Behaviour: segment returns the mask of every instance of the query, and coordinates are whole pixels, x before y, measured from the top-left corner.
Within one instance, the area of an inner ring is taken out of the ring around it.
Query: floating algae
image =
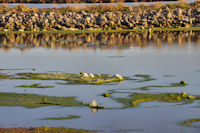
[[[79,74],[75,74],[63,73],[56,72],[58,73],[18,73],[16,79],[32,79],[49,80],[65,80],[69,82],[67,84],[97,84],[102,84],[114,82],[121,82],[123,80],[128,80],[130,79],[126,77],[120,78],[111,75],[103,74],[88,74],[83,72]]]
[[[21,85],[16,87],[30,88],[53,88],[55,86],[42,86],[39,84],[34,84],[30,85]]]
[[[56,106],[54,105],[63,106],[83,106],[85,105],[81,102],[76,100],[75,97],[61,97],[47,96],[43,96],[31,94],[26,94],[8,93],[0,93],[0,106],[22,106],[28,108],[34,108],[46,106]]]
[[[150,75],[137,74],[134,76],[138,77],[145,78],[150,78]]]
[[[138,77],[143,78],[142,80],[138,80],[138,82],[144,82],[148,81],[157,80],[155,78],[151,78],[151,76],[149,75],[137,74],[134,76]]]
[[[42,120],[62,120],[75,119],[80,118],[80,116],[70,115],[71,116],[63,117],[52,117],[41,119]]]
[[[12,76],[14,75],[9,75],[1,73],[0,74],[0,79],[6,79],[11,77]]]
[[[184,86],[188,85],[188,83],[184,81],[180,81],[179,83],[173,83],[170,85],[153,85],[145,86],[137,88],[132,88],[135,90],[149,90],[149,88],[155,88],[168,87],[177,87]]]
[[[126,107],[124,108],[133,107],[138,107],[138,106],[140,103],[156,101],[163,102],[176,103],[180,102],[183,103],[187,104],[185,103],[190,103],[194,100],[199,100],[200,98],[200,97],[189,96],[182,93],[169,93],[153,94],[138,93],[134,93],[130,95],[129,94],[129,98],[113,98],[117,101],[121,103]]]
[[[200,128],[200,126],[196,125],[193,124],[199,122],[200,122],[200,118],[196,119],[190,119],[179,123],[179,125],[187,127],[198,128]]]
[[[41,127],[33,128],[34,127],[28,128],[0,128],[0,132],[3,133],[92,133],[103,132],[99,130],[89,130],[79,129],[67,128],[51,127],[43,126],[45,127]]]

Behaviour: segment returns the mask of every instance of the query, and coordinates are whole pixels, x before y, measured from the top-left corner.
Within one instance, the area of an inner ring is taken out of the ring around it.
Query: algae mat
[[[47,96],[43,96],[31,94],[26,94],[8,93],[0,93],[0,106],[22,106],[28,108],[34,108],[46,106],[84,106],[84,104],[83,103],[76,100],[75,97],[59,97]]]
[[[88,74],[84,72],[79,73],[81,74],[77,74],[63,73],[58,72],[56,73],[19,73],[16,75],[21,77],[17,77],[14,79],[31,79],[48,80],[62,80],[69,81],[65,84],[91,84],[98,85],[108,83],[116,82],[120,82],[124,80],[135,80],[126,77],[122,77],[122,76],[118,74],[111,76],[113,75],[103,74],[94,74],[90,73]]]

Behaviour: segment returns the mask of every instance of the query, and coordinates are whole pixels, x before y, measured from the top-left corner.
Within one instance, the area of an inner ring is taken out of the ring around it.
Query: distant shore
[[[47,8],[40,9],[36,8],[31,8],[21,5],[11,8],[5,5],[1,5],[0,10],[0,33],[7,32],[61,32],[65,33],[96,32],[110,32],[133,31],[144,31],[148,29],[151,29],[155,31],[169,31],[176,30],[174,31],[187,30],[199,30],[200,24],[200,4],[197,3],[193,4],[180,3],[176,4],[163,5],[159,3],[153,5],[127,6],[122,4],[114,5],[95,5],[84,7],[76,7],[54,8],[51,9]]]

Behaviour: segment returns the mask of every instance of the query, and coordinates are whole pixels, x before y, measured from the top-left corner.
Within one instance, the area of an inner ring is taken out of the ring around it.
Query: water
[[[27,4],[22,4],[24,5],[31,8],[60,8],[68,6],[74,6],[79,7],[79,6],[81,7],[93,5],[115,5],[119,3],[105,3],[101,4],[99,3],[89,3],[73,4],[75,3],[69,4],[29,4],[25,3]],[[176,1],[165,1],[161,2],[145,2],[146,3],[145,4],[150,5],[158,3],[166,4],[173,3],[179,3]],[[131,6],[140,5],[141,3],[142,2],[131,2],[129,3],[122,3],[129,6]],[[11,8],[12,8],[18,5],[21,5],[18,3],[14,3],[16,4],[6,4]],[[188,0],[189,3],[191,3],[195,2],[195,0]],[[141,4],[144,4],[144,2],[143,3]]]
[[[13,74],[21,72],[33,72],[33,68],[37,69],[34,72],[60,72],[73,73],[86,72],[108,74],[113,74],[118,73],[124,76],[132,77],[136,74],[148,74],[157,80],[139,82],[132,80],[114,84],[94,85],[69,85],[57,84],[65,81],[45,80],[32,80],[0,79],[0,92],[8,92],[25,93],[54,96],[76,96],[77,100],[88,103],[95,98],[100,105],[106,106],[109,109],[99,110],[94,115],[90,108],[86,106],[65,107],[55,106],[42,107],[38,108],[10,107],[0,106],[0,127],[37,127],[46,126],[91,129],[92,130],[104,130],[104,132],[136,132],[153,133],[157,132],[168,133],[199,133],[200,129],[196,128],[180,126],[179,122],[194,118],[199,118],[199,113],[200,109],[198,100],[190,104],[178,105],[174,103],[159,102],[157,101],[141,103],[139,107],[121,108],[125,106],[114,99],[119,97],[128,98],[128,95],[136,92],[145,93],[186,92],[191,95],[200,95],[199,81],[200,73],[200,32],[156,32],[150,35],[146,33],[124,32],[126,33],[104,33],[82,34],[76,34],[70,35],[57,33],[51,34],[40,34],[36,33],[26,34],[4,34],[0,36],[0,69],[7,69],[0,71],[0,73]],[[133,89],[149,85],[168,85],[182,80],[187,81],[190,85],[177,87],[153,87],[148,90]],[[35,83],[40,83],[43,85],[54,85],[54,88],[38,89],[40,88],[16,88],[16,86],[23,85],[29,85]],[[64,117],[70,115],[81,116],[77,119],[63,120],[41,120],[42,118],[55,117]],[[104,98],[100,95],[104,93],[112,93],[111,97]]]

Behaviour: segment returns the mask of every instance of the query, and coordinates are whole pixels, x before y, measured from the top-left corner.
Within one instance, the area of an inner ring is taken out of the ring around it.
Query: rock
[[[179,84],[182,85],[186,85],[189,84],[185,81],[180,81]]]
[[[18,31],[23,32],[24,30],[23,29],[19,29]]]
[[[108,93],[104,93],[103,96],[105,97],[109,97],[111,95]]]
[[[141,27],[142,29],[148,27],[152,25],[156,27],[177,27],[182,26],[180,27],[198,26],[200,22],[200,7],[193,8],[189,9],[179,8],[173,9],[166,6],[158,10],[150,9],[152,10],[139,8],[136,10],[130,7],[124,8],[129,10],[127,11],[118,11],[114,12],[110,11],[102,12],[95,10],[90,13],[84,11],[78,12],[60,12],[56,9],[52,9],[54,10],[48,9],[47,11],[41,10],[30,9],[25,11],[19,10],[18,9],[16,14],[12,9],[5,12],[0,12],[0,25],[5,29],[0,29],[6,31],[6,29],[11,30],[20,30],[18,29],[27,30],[31,30],[35,31],[44,30],[74,30],[82,29],[83,30],[88,29],[92,30],[97,29],[101,30],[102,29],[132,29]]]
[[[172,18],[173,16],[174,15],[170,12],[168,13],[167,14],[167,18]]]
[[[188,94],[184,92],[182,92],[181,95],[182,97],[186,97]]]
[[[177,8],[177,10],[176,8],[174,12],[176,16],[181,16],[183,11],[181,8]]]
[[[196,7],[196,12],[199,13],[200,13],[200,7],[198,7],[197,9]]]

